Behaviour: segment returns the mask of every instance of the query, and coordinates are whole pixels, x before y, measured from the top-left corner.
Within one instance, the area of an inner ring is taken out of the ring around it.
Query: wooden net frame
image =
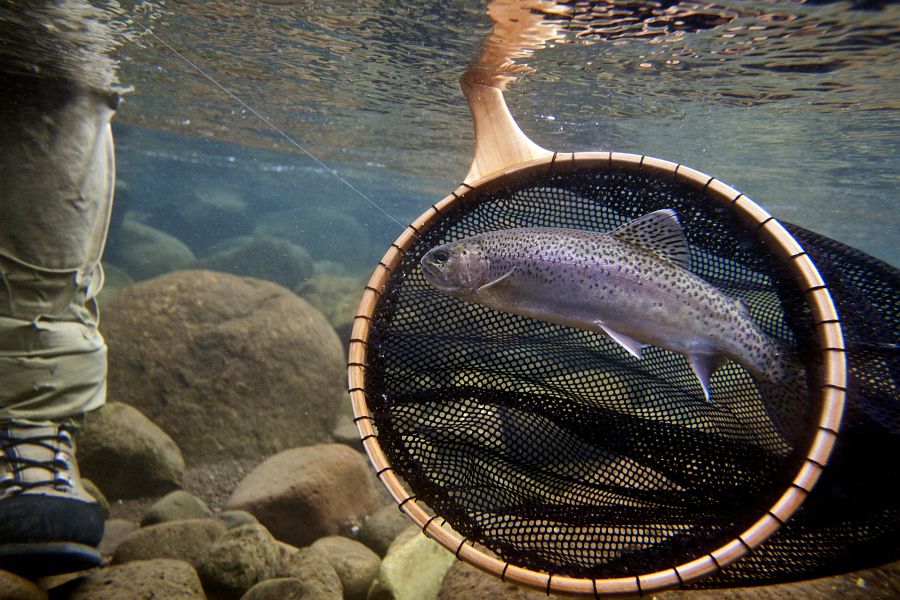
[[[427,210],[398,237],[376,267],[365,288],[353,325],[349,347],[348,382],[355,422],[365,450],[378,476],[402,511],[426,534],[465,562],[509,582],[557,594],[599,596],[643,594],[683,586],[724,569],[768,540],[799,508],[814,487],[831,455],[840,427],[846,395],[847,369],[841,324],[831,294],[812,260],[789,232],[758,204],[719,180],[688,167],[660,159],[639,155],[613,152],[549,153],[545,156],[500,170],[471,184],[466,183]],[[620,578],[602,579],[576,578],[533,570],[503,561],[452,530],[408,489],[395,473],[380,444],[366,395],[366,376],[369,333],[379,299],[395,267],[424,231],[429,230],[449,207],[465,202],[476,193],[499,189],[525,176],[560,174],[614,169],[624,169],[658,177],[670,177],[700,190],[714,203],[726,208],[748,228],[754,230],[792,274],[811,311],[823,367],[812,387],[818,395],[817,429],[799,469],[780,497],[746,530],[711,552],[664,570]]]

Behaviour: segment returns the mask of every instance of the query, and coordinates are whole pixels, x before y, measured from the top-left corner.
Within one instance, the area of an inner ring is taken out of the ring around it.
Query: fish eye
[[[442,264],[447,262],[450,257],[450,253],[446,250],[440,249],[435,251],[432,255],[432,260],[436,263]]]

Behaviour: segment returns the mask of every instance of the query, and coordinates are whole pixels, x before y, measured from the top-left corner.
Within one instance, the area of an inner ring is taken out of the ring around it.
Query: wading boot
[[[103,536],[104,522],[99,503],[82,486],[76,461],[72,433],[76,428],[75,424],[15,420],[0,422],[0,569],[10,571],[31,579],[89,568],[101,563],[102,558],[96,547]]]

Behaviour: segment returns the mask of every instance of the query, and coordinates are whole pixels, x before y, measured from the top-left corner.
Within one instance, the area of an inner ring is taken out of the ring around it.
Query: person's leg
[[[0,109],[0,241],[0,370],[4,384],[0,392],[0,418],[56,420],[74,416],[102,405],[105,392],[105,345],[97,330],[96,296],[102,284],[100,257],[109,220],[114,178],[113,150],[110,123],[115,95],[86,90],[70,82],[0,75],[4,97]]]
[[[100,562],[95,547],[104,533],[99,504],[82,488],[75,459],[74,420],[105,402],[106,346],[97,329],[96,297],[104,279],[99,261],[108,226],[114,179],[113,149],[110,122],[117,99],[115,93],[97,91],[66,80],[0,73],[0,238],[0,483],[0,568],[34,576],[70,570]]]

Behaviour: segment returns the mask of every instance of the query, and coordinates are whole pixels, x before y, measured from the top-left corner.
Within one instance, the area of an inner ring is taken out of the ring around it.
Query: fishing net
[[[503,563],[502,577],[512,568],[547,574],[546,589],[559,576],[595,581],[631,577],[639,592],[651,586],[637,575],[671,570],[677,586],[696,579],[675,566],[711,556],[718,573],[693,584],[713,587],[792,580],[868,566],[898,558],[898,461],[898,449],[897,382],[898,276],[894,268],[800,227],[789,227],[830,284],[847,332],[849,373],[847,421],[820,484],[788,523],[772,507],[788,489],[808,495],[801,474],[810,464],[808,448],[823,427],[819,415],[823,385],[822,342],[806,289],[798,285],[782,254],[726,204],[711,200],[707,188],[654,170],[618,166],[558,169],[537,166],[458,193],[433,209],[440,214],[390,249],[381,266],[389,271],[382,285],[370,285],[372,309],[357,319],[351,347],[361,348],[362,361],[351,358],[351,392],[364,441],[381,478],[390,471],[412,490],[406,497],[394,491],[401,508],[427,507],[426,534],[450,526],[461,538],[457,556],[471,544]],[[650,346],[639,361],[604,336],[501,312],[446,296],[427,285],[418,266],[422,255],[434,246],[480,233],[512,227],[547,226],[607,231],[654,210],[674,208],[690,245],[692,271],[746,305],[755,322],[781,344],[796,366],[796,382],[778,387],[758,384],[738,365],[728,362],[713,374],[709,404],[684,356]],[[753,553],[721,572],[716,549],[733,541]],[[775,534],[759,548],[746,534],[761,517],[777,520]]]

